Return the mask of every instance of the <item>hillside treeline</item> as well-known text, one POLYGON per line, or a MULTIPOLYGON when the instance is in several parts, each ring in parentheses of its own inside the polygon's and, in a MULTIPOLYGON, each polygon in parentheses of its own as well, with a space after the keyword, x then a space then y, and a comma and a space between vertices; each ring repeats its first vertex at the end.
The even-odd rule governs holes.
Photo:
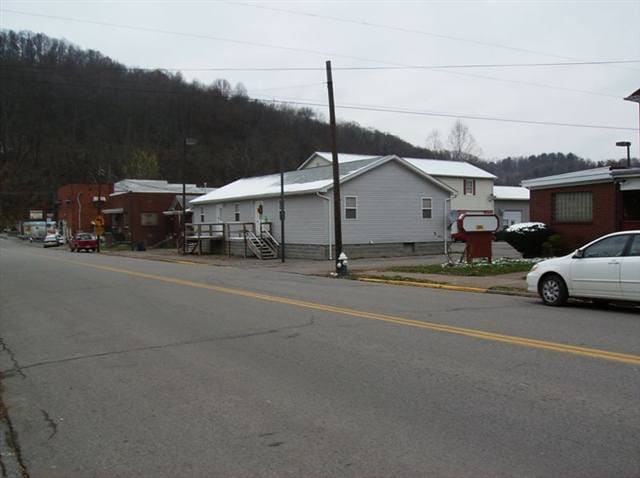
MULTIPOLYGON (((293 169, 315 150, 330 150, 329 128, 325 120, 309 109, 273 105, 250 99, 242 85, 233 86, 222 79, 208 85, 185 81, 178 72, 131 69, 93 50, 84 50, 69 43, 40 34, 0 30, 0 220, 7 221, 23 217, 29 207, 51 208, 57 186, 72 182, 115 181, 124 177, 160 178, 179 183, 182 178, 184 138, 196 138, 198 143, 188 149, 185 172, 186 182, 219 186, 241 177, 276 172, 282 159, 285 169, 293 169)), ((395 136, 351 123, 340 123, 338 129, 339 150, 348 153, 381 154, 449 159, 448 151, 434 151, 414 146, 395 136)), ((517 184, 521 178, 588 167, 594 165, 574 156, 557 154, 478 164, 499 176, 501 184, 517 184)))
MULTIPOLYGON (((186 175, 187 182, 219 186, 239 177, 276 172, 281 158, 286 168, 294 168, 314 151, 331 149, 327 123, 316 118, 313 111, 266 104, 248 98, 241 84, 233 88, 223 79, 208 85, 186 82, 180 75, 169 72, 130 69, 95 51, 81 49, 64 41, 26 32, 1 31, 0 36, 0 115, 0 187, 3 216, 21 216, 27 207, 49 203, 60 183, 115 180, 125 177, 156 177, 178 182, 182 179, 183 141, 185 137, 198 139, 197 145, 188 149, 186 175)), ((347 152, 376 152, 418 156, 433 155, 429 150, 415 147, 395 136, 347 123, 338 125, 340 150, 347 152)))

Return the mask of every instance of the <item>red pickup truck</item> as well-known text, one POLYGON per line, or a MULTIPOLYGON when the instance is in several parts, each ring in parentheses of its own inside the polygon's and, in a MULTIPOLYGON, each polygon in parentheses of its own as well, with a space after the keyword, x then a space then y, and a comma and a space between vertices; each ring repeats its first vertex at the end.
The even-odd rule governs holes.
POLYGON ((88 233, 77 233, 69 242, 69 247, 71 252, 77 251, 78 252, 81 250, 93 251, 97 250, 97 239, 92 235, 88 233))

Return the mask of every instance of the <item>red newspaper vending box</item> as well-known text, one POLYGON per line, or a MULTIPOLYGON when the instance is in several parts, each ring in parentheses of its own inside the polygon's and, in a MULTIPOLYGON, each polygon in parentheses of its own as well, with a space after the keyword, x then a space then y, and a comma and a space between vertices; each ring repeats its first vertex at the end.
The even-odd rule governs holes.
POLYGON ((498 230, 499 224, 499 218, 494 214, 482 214, 464 213, 459 215, 452 227, 452 238, 457 241, 462 241, 466 243, 465 254, 466 260, 471 263, 474 258, 487 258, 490 263, 492 259, 492 248, 493 234, 498 230))

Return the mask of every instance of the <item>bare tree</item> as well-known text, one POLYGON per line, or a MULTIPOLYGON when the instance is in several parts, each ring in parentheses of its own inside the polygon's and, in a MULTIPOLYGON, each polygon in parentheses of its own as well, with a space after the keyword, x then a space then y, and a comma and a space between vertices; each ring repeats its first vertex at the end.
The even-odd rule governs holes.
POLYGON ((438 129, 433 129, 426 138, 426 145, 427 149, 432 150, 430 151, 437 152, 443 150, 443 145, 440 132, 438 129))
POLYGON ((461 120, 457 120, 454 124, 448 136, 448 144, 452 159, 459 161, 465 161, 480 155, 481 151, 469 129, 461 120))
POLYGON ((232 96, 239 97, 248 98, 248 94, 247 90, 245 86, 242 82, 238 82, 235 87, 234 87, 232 92, 232 96))

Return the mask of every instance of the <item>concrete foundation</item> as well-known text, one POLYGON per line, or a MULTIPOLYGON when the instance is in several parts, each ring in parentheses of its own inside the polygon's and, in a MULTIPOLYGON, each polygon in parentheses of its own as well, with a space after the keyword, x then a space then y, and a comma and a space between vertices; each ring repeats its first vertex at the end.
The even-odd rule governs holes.
MULTIPOLYGON (((419 255, 434 255, 443 254, 444 248, 443 242, 440 241, 436 242, 385 243, 363 244, 344 244, 343 249, 348 258, 361 258, 392 257, 419 255)), ((327 245, 315 244, 286 244, 285 250, 286 258, 297 259, 329 260, 329 250, 327 245)), ((243 239, 231 240, 224 249, 224 253, 230 250, 231 255, 241 256, 245 256, 245 244, 243 239)), ((247 258, 253 255, 248 247, 246 252, 247 258)), ((335 250, 333 256, 335 259, 335 250)))

